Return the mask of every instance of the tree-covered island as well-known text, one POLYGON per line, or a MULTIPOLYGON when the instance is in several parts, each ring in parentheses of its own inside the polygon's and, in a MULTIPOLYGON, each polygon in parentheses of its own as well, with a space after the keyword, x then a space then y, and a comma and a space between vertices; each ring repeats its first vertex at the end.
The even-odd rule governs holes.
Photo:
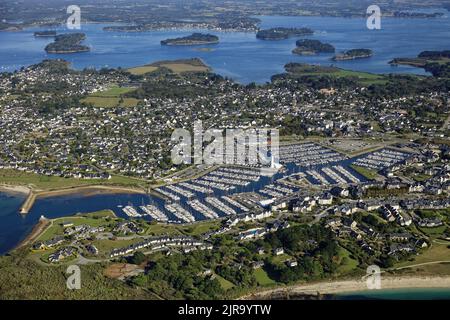
POLYGON ((347 51, 346 51, 333 57, 332 60, 337 61, 353 60, 356 59, 369 58, 373 56, 373 51, 369 49, 352 49, 347 51))
POLYGON ((266 40, 280 40, 287 39, 291 37, 311 35, 315 32, 312 29, 308 28, 292 28, 276 27, 278 28, 274 28, 263 30, 258 31, 256 35, 257 39, 266 40))
POLYGON ((86 39, 86 35, 83 33, 74 33, 72 34, 67 34, 57 35, 54 42, 50 44, 45 47, 45 51, 48 53, 57 54, 62 54, 84 52, 90 52, 90 47, 79 44, 86 39))
POLYGON ((56 31, 36 31, 38 32, 34 32, 34 37, 56 37, 57 34, 56 31))
POLYGON ((217 36, 210 34, 193 33, 192 35, 187 36, 178 38, 168 39, 161 41, 161 45, 183 46, 188 45, 196 45, 215 44, 219 43, 219 39, 217 36))
POLYGON ((318 40, 302 39, 303 40, 298 40, 296 43, 297 46, 293 51, 294 54, 303 55, 315 55, 319 53, 334 53, 335 51, 335 47, 330 44, 324 43, 318 40))

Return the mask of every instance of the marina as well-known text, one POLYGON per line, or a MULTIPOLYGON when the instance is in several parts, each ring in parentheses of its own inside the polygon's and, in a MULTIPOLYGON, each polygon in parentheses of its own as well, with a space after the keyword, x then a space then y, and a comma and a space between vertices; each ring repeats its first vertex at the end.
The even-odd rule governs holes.
POLYGON ((263 189, 258 192, 266 196, 269 196, 273 198, 279 198, 284 197, 291 194, 295 192, 295 190, 291 188, 282 185, 280 183, 268 185, 263 189))
POLYGON ((172 193, 161 188, 158 188, 154 190, 156 191, 170 199, 174 201, 180 201, 180 197, 172 193))
POLYGON ((234 200, 233 199, 226 196, 222 196, 221 199, 227 202, 237 208, 244 212, 248 212, 249 210, 249 209, 238 202, 234 200))
POLYGON ((191 198, 195 196, 194 193, 191 192, 187 190, 185 190, 181 188, 174 185, 168 185, 164 187, 186 198, 191 198))
POLYGON ((186 189, 187 189, 200 193, 205 194, 209 194, 214 193, 214 189, 201 186, 200 186, 186 182, 183 182, 178 184, 186 189))
POLYGON ((143 215, 139 214, 135 208, 131 206, 127 206, 122 209, 122 211, 129 217, 134 218, 138 218, 142 216, 143 215))
POLYGON ((153 205, 145 205, 147 206, 142 206, 140 207, 143 212, 144 212, 149 216, 156 221, 161 222, 166 222, 168 221, 168 217, 160 210, 155 206, 153 205))
POLYGON ((391 167, 395 165, 403 162, 412 155, 406 153, 397 151, 390 149, 383 149, 378 151, 367 154, 357 159, 354 163, 355 165, 368 168, 374 170, 378 171, 382 169, 391 167))
POLYGON ((307 167, 327 164, 333 162, 338 162, 347 159, 347 157, 332 150, 319 145, 315 143, 303 143, 301 144, 294 144, 290 145, 280 146, 280 163, 284 164, 289 163, 294 163, 298 166, 303 167, 307 167))
POLYGON ((205 199, 206 202, 215 208, 228 215, 234 215, 238 213, 233 209, 228 206, 218 199, 213 197, 209 197, 205 199))
POLYGON ((165 209, 171 213, 182 222, 189 223, 195 222, 196 220, 194 216, 180 205, 176 203, 169 203, 165 205, 165 209))
POLYGON ((208 219, 214 219, 219 218, 219 215, 214 211, 198 200, 193 200, 188 202, 188 204, 195 210, 199 212, 208 219))

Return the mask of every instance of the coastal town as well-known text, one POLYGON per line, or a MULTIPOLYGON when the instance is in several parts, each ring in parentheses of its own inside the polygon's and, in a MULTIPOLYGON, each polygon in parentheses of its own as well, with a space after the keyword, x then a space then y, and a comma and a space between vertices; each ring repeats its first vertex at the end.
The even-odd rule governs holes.
MULTIPOLYGON (((230 288, 249 288, 267 283, 288 283, 302 279, 355 274, 374 262, 387 270, 414 263, 415 259, 449 241, 450 148, 445 138, 448 134, 449 101, 448 91, 437 90, 398 96, 388 99, 367 93, 367 86, 360 83, 345 87, 338 85, 316 88, 293 77, 303 65, 286 65, 287 73, 274 78, 272 84, 242 86, 205 71, 177 73, 170 69, 183 64, 185 68, 201 66, 201 60, 163 61, 149 67, 150 72, 137 75, 127 70, 73 71, 63 60, 47 61, 11 74, 2 74, 0 85, 2 91, 1 108, 2 171, 33 175, 62 178, 69 182, 93 180, 92 186, 112 183, 118 176, 128 182, 128 186, 151 194, 149 202, 118 207, 114 210, 55 219, 41 218, 42 229, 28 241, 30 257, 42 265, 110 263, 131 265, 159 257, 170 260, 178 256, 200 255, 205 263, 203 271, 205 279, 220 280, 222 294, 233 292, 230 288), (174 144, 169 134, 177 127, 187 129, 197 120, 202 120, 204 128, 276 128, 280 130, 279 163, 271 163, 271 168, 236 162, 236 158, 223 153, 224 165, 178 166, 171 164, 170 151, 174 144), (305 276, 292 270, 309 270, 302 256, 319 254, 322 241, 328 243, 326 251, 339 260, 320 262, 330 267, 305 276), (242 253, 239 258, 230 256, 230 262, 225 270, 207 257, 223 250, 224 240, 237 251, 256 247, 257 254, 242 253), (300 239, 301 247, 289 242, 287 235, 294 232, 297 236, 318 229, 319 235, 300 239), (174 88, 182 88, 182 95, 175 89, 169 93, 158 89, 161 82, 174 88), (105 99, 115 96, 116 104, 107 106, 98 105, 105 99), (247 283, 236 282, 236 271, 249 279, 247 283), (60 106, 51 102, 62 98, 60 106)), ((120 279, 137 282, 151 274, 138 267, 120 274, 120 279)))
MULTIPOLYGON (((0 74, 0 201, 5 214, 0 231, 0 298, 87 299, 204 300, 243 299, 335 299, 326 294, 363 291, 366 278, 381 274, 386 288, 449 288, 450 276, 450 52, 441 45, 413 51, 398 50, 399 56, 388 56, 368 41, 341 43, 333 36, 348 37, 347 31, 332 32, 314 21, 318 16, 362 22, 369 14, 365 5, 341 6, 332 1, 313 3, 287 0, 275 5, 264 1, 201 1, 197 4, 168 1, 154 6, 138 1, 134 4, 118 0, 112 8, 106 5, 83 5, 82 23, 96 23, 95 27, 67 32, 60 28, 62 10, 40 4, 32 14, 21 2, 0 5, 5 18, 0 24, 0 32, 16 32, 29 42, 41 42, 40 52, 44 58, 0 74), (255 62, 259 67, 261 50, 285 55, 279 69, 266 81, 240 82, 238 74, 224 72, 227 62, 214 54, 246 46, 252 40, 255 62), (155 35, 148 58, 135 57, 130 39, 149 42, 148 33, 155 35), (108 64, 109 46, 98 42, 102 36, 115 43, 114 54, 133 63, 108 64), (82 270, 82 289, 68 290, 73 266, 82 270), (97 58, 100 52, 106 56, 102 64, 77 64, 79 59, 97 58), (311 18, 289 26, 288 12, 294 18, 302 15, 311 18)), ((411 19, 447 19, 439 10, 421 11, 422 5, 414 0, 413 11, 403 11, 401 2, 382 1, 384 18, 395 26, 411 19)))

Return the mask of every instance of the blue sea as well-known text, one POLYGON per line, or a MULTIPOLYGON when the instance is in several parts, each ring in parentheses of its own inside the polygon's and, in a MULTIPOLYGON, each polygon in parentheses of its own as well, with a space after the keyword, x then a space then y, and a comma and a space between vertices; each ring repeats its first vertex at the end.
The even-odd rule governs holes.
MULTIPOLYGON (((330 60, 333 54, 321 54, 317 56, 303 57, 291 53, 295 46, 296 38, 278 41, 257 40, 254 32, 211 32, 207 30, 155 31, 138 33, 108 32, 103 31, 104 24, 91 24, 83 25, 80 31, 87 34, 86 44, 91 47, 91 52, 62 55, 46 54, 44 47, 53 40, 42 38, 34 38, 33 33, 39 30, 45 30, 49 28, 29 29, 19 32, 0 32, 0 71, 13 71, 49 58, 62 58, 71 62, 74 68, 81 69, 87 67, 130 67, 162 60, 167 60, 198 57, 202 59, 218 73, 242 83, 263 83, 269 81, 272 75, 283 72, 285 63, 300 62, 327 65, 333 64, 341 68, 378 73, 408 73, 425 74, 422 69, 405 66, 392 67, 387 63, 396 57, 414 57, 422 51, 450 49, 450 18, 447 11, 443 18, 427 19, 406 18, 402 19, 386 18, 382 19, 382 30, 369 30, 366 26, 366 20, 362 18, 318 17, 293 17, 261 16, 261 28, 280 27, 311 27, 316 33, 308 38, 320 40, 334 45, 338 52, 355 48, 368 48, 374 51, 373 58, 353 61, 334 62, 330 60), (182 46, 160 46, 160 40, 187 35, 193 32, 207 32, 219 35, 220 44, 196 47, 182 46), (214 50, 207 52, 197 50, 204 47, 208 47, 214 50)), ((60 27, 57 32, 73 32, 60 27)))
MULTIPOLYGON (((0 32, 0 71, 14 71, 46 59, 62 58, 71 62, 74 68, 80 69, 88 67, 130 67, 163 60, 200 57, 218 73, 243 83, 270 81, 272 75, 283 72, 284 64, 291 62, 299 62, 330 65, 332 55, 326 54, 308 57, 296 56, 291 51, 295 46, 296 38, 278 41, 265 41, 256 39, 255 33, 233 32, 210 32, 220 37, 221 42, 216 45, 200 46, 213 48, 211 52, 197 51, 198 47, 160 46, 160 40, 187 35, 194 31, 209 32, 206 30, 172 31, 160 31, 137 33, 105 32, 102 24, 83 25, 81 31, 87 34, 86 44, 91 47, 91 52, 65 55, 47 55, 44 50, 45 46, 53 40, 33 37, 33 32, 44 29, 28 29, 18 32, 0 32)), ((405 66, 392 67, 387 63, 395 57, 413 57, 425 50, 450 50, 450 20, 448 12, 444 17, 433 19, 382 19, 382 30, 367 30, 365 19, 358 18, 308 17, 259 17, 262 21, 261 28, 281 27, 310 27, 316 31, 314 35, 309 37, 333 44, 338 52, 354 48, 368 48, 374 50, 374 56, 369 59, 333 63, 347 69, 379 73, 408 73, 425 74, 422 69, 405 66)), ((41 215, 52 218, 83 212, 90 212, 103 209, 112 209, 119 215, 123 214, 117 206, 131 204, 137 206, 151 202, 162 208, 162 201, 145 195, 77 195, 63 196, 38 200, 28 215, 23 217, 17 212, 24 199, 24 196, 0 193, 0 255, 9 251, 29 233, 41 215)), ((68 32, 60 27, 57 32, 68 32)), ((263 185, 250 187, 257 189, 263 185)), ((266 184, 271 181, 262 181, 266 184)))
POLYGON ((345 300, 446 300, 450 299, 450 288, 409 288, 407 289, 389 289, 375 290, 356 292, 338 294, 334 296, 336 299, 345 300))

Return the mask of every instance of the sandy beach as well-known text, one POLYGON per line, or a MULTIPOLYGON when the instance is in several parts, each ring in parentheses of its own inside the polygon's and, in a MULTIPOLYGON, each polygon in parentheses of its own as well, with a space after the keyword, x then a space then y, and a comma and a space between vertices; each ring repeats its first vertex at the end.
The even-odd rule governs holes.
POLYGON ((15 193, 28 194, 29 194, 31 190, 28 187, 22 186, 4 185, 0 184, 0 191, 15 193))
MULTIPOLYGON (((268 299, 276 297, 294 295, 307 295, 330 294, 345 293, 363 291, 369 290, 365 280, 356 279, 350 280, 323 282, 290 286, 262 291, 241 297, 241 299, 268 299)), ((382 276, 381 285, 381 289, 393 289, 416 288, 450 288, 450 276, 438 276, 434 277, 426 276, 421 277, 419 276, 406 276, 402 277, 396 276, 382 276)))

